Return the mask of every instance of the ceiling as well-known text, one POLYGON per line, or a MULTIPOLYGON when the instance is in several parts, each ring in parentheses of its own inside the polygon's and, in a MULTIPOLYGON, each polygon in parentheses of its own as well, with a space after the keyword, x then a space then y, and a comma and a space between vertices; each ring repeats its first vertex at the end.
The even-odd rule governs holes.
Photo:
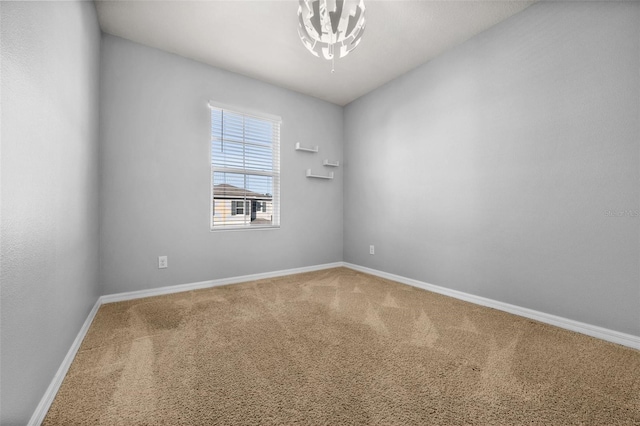
POLYGON ((297 0, 267 0, 152 1, 126 0, 96 0, 98 18, 103 31, 111 34, 315 97, 340 105, 344 105, 397 77, 531 5, 534 1, 430 0, 365 0, 367 24, 360 45, 346 57, 335 61, 335 73, 331 73, 331 62, 314 56, 305 49, 297 34, 297 0))

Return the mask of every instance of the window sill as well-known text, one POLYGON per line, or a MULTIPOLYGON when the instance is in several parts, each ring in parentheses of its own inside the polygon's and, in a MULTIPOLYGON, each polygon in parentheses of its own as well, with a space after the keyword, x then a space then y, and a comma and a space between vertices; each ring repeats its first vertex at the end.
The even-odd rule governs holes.
POLYGON ((239 231, 245 231, 268 230, 275 230, 280 229, 280 225, 276 226, 242 226, 234 227, 230 226, 226 227, 220 227, 210 228, 210 232, 219 232, 230 231, 234 232, 239 231))

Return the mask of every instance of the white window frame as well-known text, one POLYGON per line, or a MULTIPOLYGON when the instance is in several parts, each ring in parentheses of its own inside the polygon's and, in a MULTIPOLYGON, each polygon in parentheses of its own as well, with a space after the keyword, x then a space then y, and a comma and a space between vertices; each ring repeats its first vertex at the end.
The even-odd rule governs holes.
MULTIPOLYGON (((208 105, 211 110, 220 110, 249 117, 256 119, 268 121, 275 125, 275 131, 272 140, 273 169, 269 172, 243 169, 214 167, 212 163, 212 150, 213 138, 210 125, 209 162, 211 167, 210 180, 210 190, 209 194, 210 202, 210 231, 215 232, 233 230, 253 230, 276 229, 280 229, 280 139, 282 122, 281 117, 275 115, 252 111, 242 108, 209 101, 208 105), (273 212, 271 225, 238 225, 214 226, 214 207, 215 203, 214 192, 214 172, 226 172, 239 174, 271 177, 273 182, 272 195, 273 212)), ((251 205, 250 200, 245 199, 244 216, 251 215, 251 205), (250 206, 247 213, 247 203, 250 206)), ((262 202, 266 207, 266 201, 262 202)))

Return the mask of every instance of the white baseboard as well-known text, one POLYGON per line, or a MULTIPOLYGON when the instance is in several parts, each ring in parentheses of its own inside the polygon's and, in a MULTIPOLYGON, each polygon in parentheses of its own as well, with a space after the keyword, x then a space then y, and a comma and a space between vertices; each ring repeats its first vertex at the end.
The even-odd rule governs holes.
POLYGON ((164 287, 152 289, 129 292, 120 293, 109 295, 101 296, 99 300, 101 304, 131 300, 142 298, 169 294, 208 288, 238 283, 282 276, 334 268, 344 266, 344 262, 335 262, 333 263, 276 271, 233 277, 212 280, 164 287))
POLYGON ((358 271, 405 284, 447 296, 503 311, 576 332, 636 349, 640 349, 640 337, 561 317, 510 304, 430 284, 424 282, 385 272, 344 262, 342 266, 358 271))
POLYGON ((96 302, 88 316, 30 420, 27 426, 39 426, 44 419, 99 308, 103 304, 207 288, 256 280, 341 267, 345 267, 362 272, 476 304, 496 309, 594 337, 640 350, 640 337, 615 331, 549 314, 442 287, 416 280, 345 262, 335 262, 326 264, 234 277, 206 281, 102 296, 96 302))
POLYGON ((101 304, 99 298, 94 305, 67 353, 62 363, 29 421, 27 426, 37 426, 41 424, 45 417, 67 373, 84 338, 101 304))

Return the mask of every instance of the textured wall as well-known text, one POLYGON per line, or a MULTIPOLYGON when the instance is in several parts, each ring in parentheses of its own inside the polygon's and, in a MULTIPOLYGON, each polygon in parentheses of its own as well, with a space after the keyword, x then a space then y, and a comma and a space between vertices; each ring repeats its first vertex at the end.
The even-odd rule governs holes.
POLYGON ((533 6, 415 70, 345 107, 345 261, 640 336, 639 200, 640 80, 640 3, 544 2, 533 6), (376 244, 376 255, 368 255, 368 244, 376 244), (607 215, 607 211, 624 212, 621 217, 607 215))
POLYGON ((97 274, 98 270, 98 89, 100 33, 93 4, 89 2, 0 2, 2 72, 1 125, 2 150, 1 167, 1 340, 1 402, 0 425, 26 424, 51 381, 98 296, 97 274))
POLYGON ((336 179, 332 181, 311 180, 304 176, 308 167, 321 171, 322 158, 342 159, 342 108, 337 106, 106 34, 102 43, 101 150, 101 281, 103 294, 108 294, 342 261, 342 168, 336 169, 336 179), (209 100, 242 108, 281 116, 281 228, 276 230, 232 231, 209 231, 210 165, 210 114, 207 104, 209 100), (320 146, 320 154, 305 154, 294 150, 295 142, 320 146), (158 255, 168 255, 169 268, 159 270, 157 264, 158 255))

